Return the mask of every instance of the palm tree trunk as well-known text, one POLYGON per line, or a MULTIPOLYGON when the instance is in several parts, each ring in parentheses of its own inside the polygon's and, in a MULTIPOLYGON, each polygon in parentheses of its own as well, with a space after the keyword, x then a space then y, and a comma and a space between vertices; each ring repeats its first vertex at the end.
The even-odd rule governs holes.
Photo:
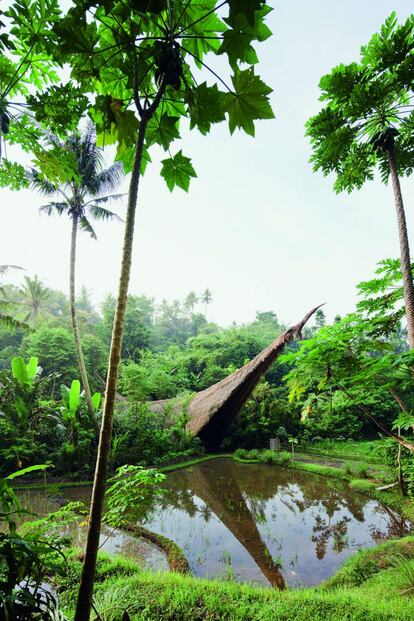
POLYGON ((123 332, 131 265, 135 217, 146 128, 150 115, 142 116, 137 140, 134 164, 130 181, 121 270, 116 311, 114 321, 105 396, 105 403, 101 427, 91 504, 89 519, 88 534, 74 621, 89 621, 92 604, 93 586, 95 575, 106 483, 110 454, 114 409, 119 367, 120 363, 123 332))
POLYGON ((73 216, 72 221, 71 243, 70 262, 70 312, 74 336, 76 350, 81 379, 85 393, 90 419, 95 431, 97 438, 99 433, 99 428, 96 420, 87 373, 82 350, 80 336, 79 328, 77 320, 75 304, 75 278, 76 256, 76 248, 78 224, 78 220, 77 216, 73 216))
POLYGON ((390 146, 387 150, 388 161, 391 174, 397 218, 400 245, 401 265, 403 280, 404 297, 406 313, 409 345, 410 349, 414 349, 414 286, 412 272, 408 237, 406 220, 402 195, 400 183, 396 165, 394 147, 390 146))

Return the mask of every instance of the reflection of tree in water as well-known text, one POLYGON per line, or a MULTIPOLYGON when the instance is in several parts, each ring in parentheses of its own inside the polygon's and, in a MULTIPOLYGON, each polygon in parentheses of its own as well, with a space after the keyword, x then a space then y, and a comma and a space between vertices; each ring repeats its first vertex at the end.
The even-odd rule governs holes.
POLYGON ((158 512, 173 508, 174 509, 183 511, 193 518, 200 511, 194 499, 194 495, 187 485, 185 479, 180 478, 168 480, 168 484, 163 484, 165 490, 161 497, 155 499, 149 518, 151 519, 158 512))
MULTIPOLYGON (((277 566, 272 560, 257 528, 257 523, 266 523, 266 512, 269 501, 275 499, 276 503, 272 511, 272 519, 277 520, 278 508, 282 502, 292 514, 297 515, 306 512, 307 521, 310 514, 315 514, 311 540, 316 546, 316 557, 322 560, 326 554, 329 541, 333 541, 333 550, 339 553, 348 546, 347 528, 352 518, 359 523, 365 522, 364 509, 370 501, 362 495, 354 492, 346 483, 311 474, 295 472, 273 466, 259 465, 241 465, 226 459, 219 459, 209 462, 205 462, 170 475, 164 485, 166 492, 154 508, 154 512, 171 508, 185 511, 190 517, 201 516, 207 523, 214 513, 245 548, 271 582, 283 581, 277 566)), ((407 533, 407 522, 386 507, 378 505, 376 511, 385 516, 385 522, 383 530, 368 526, 374 539, 407 533)))
POLYGON ((214 514, 242 545, 253 559, 271 584, 283 589, 285 585, 278 563, 274 562, 270 553, 262 539, 256 521, 265 521, 265 502, 257 499, 253 499, 251 511, 242 493, 233 472, 233 462, 226 460, 214 460, 214 462, 206 462, 176 473, 168 478, 164 485, 167 489, 164 496, 153 509, 153 514, 160 509, 173 507, 185 511, 191 518, 198 514, 207 522, 214 514), (199 507, 196 499, 202 500, 203 505, 199 507))
POLYGON ((347 525, 352 519, 346 516, 336 522, 331 522, 331 519, 326 520, 321 516, 317 514, 313 528, 312 542, 316 543, 316 555, 319 560, 323 559, 326 553, 328 543, 331 537, 333 537, 333 548, 335 552, 340 552, 347 547, 348 543, 347 534, 347 525))
POLYGON ((380 505, 381 512, 388 516, 386 532, 372 525, 369 526, 370 533, 373 540, 377 543, 390 538, 399 538, 404 536, 410 534, 412 530, 410 522, 388 507, 383 505, 380 505))

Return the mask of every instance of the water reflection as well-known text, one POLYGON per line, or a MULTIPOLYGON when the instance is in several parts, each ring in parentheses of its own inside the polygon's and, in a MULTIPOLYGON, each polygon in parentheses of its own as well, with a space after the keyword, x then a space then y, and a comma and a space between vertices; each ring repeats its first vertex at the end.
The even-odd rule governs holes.
MULTIPOLYGON (((138 562, 144 569, 155 570, 168 570, 168 563, 164 554, 151 542, 134 536, 130 533, 103 525, 101 530, 100 541, 100 546, 103 551, 116 554, 121 554, 138 562)), ((46 491, 38 490, 19 491, 18 493, 22 506, 26 507, 37 516, 42 516, 57 510, 69 500, 74 502, 79 500, 89 503, 91 491, 89 488, 73 488, 62 491, 62 495, 48 495, 46 491)), ((75 547, 83 548, 86 542, 86 536, 87 532, 84 518, 80 517, 78 520, 62 527, 62 534, 70 536, 72 542, 75 547)), ((28 515, 27 519, 37 519, 28 515)))
MULTIPOLYGON (((199 576, 219 577, 275 586, 282 589, 286 585, 315 585, 333 574, 353 552, 363 547, 368 547, 385 538, 403 536, 410 531, 410 524, 390 508, 353 491, 343 482, 306 473, 302 473, 260 464, 239 464, 227 459, 215 459, 170 474, 164 483, 165 493, 153 506, 145 524, 147 528, 171 538, 184 550, 192 573, 199 576)), ((165 567, 165 558, 130 535, 117 531, 106 543, 106 549, 140 558, 147 567, 158 568, 165 567)), ((61 490, 67 499, 89 501, 90 489, 81 488, 61 490)), ((32 509, 43 514, 45 510, 45 496, 29 492, 32 509)), ((46 510, 54 510, 55 506, 48 506, 46 510)))
POLYGON ((379 503, 354 492, 345 483, 305 473, 297 473, 271 466, 238 464, 226 459, 217 459, 171 474, 165 483, 166 495, 154 508, 146 527, 170 537, 185 550, 192 572, 197 575, 227 577, 261 583, 269 583, 282 589, 285 582, 292 585, 317 584, 333 573, 349 555, 359 548, 371 546, 381 538, 401 536, 409 532, 409 524, 402 517, 379 503))

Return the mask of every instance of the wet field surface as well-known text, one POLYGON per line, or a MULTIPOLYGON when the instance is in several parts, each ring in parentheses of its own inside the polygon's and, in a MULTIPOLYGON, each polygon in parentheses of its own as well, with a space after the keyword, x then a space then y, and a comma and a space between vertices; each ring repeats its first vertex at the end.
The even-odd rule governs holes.
MULTIPOLYGON (((169 474, 163 485, 165 492, 150 510, 144 523, 145 528, 168 537, 180 546, 186 555, 193 575, 234 580, 278 587, 316 585, 331 576, 349 556, 359 549, 372 546, 388 537, 402 536, 410 532, 411 525, 395 511, 368 497, 355 492, 346 484, 338 480, 262 464, 240 464, 220 457, 169 474)), ((167 570, 166 558, 154 545, 128 534, 106 528, 101 540, 107 539, 104 549, 134 558, 150 569, 167 570)), ((26 501, 30 501, 32 510, 45 513, 45 496, 41 491, 24 492, 26 501)), ((90 488, 71 488, 60 491, 67 500, 89 500, 90 488)), ((80 543, 84 535, 84 528, 75 527, 71 530, 76 542, 80 543)), ((56 502, 51 498, 47 510, 55 510, 56 502)))

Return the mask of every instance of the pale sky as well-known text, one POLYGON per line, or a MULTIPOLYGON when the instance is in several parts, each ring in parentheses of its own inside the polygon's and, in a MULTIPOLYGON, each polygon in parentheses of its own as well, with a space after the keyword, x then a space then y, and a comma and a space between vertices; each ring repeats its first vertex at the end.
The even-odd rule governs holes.
MULTIPOLYGON (((332 189, 333 180, 313 172, 309 163, 310 147, 304 135, 304 122, 320 109, 318 84, 320 77, 340 62, 347 63, 358 59, 360 46, 366 43, 393 9, 402 22, 412 11, 412 1, 366 0, 287 0, 277 3, 268 23, 275 36, 257 47, 261 61, 256 71, 275 90, 271 97, 276 119, 257 124, 256 139, 238 131, 231 137, 225 124, 216 126, 206 138, 195 132, 184 132, 183 139, 172 147, 173 154, 180 149, 192 160, 199 177, 192 181, 188 195, 178 189, 171 194, 159 174, 164 151, 153 151, 153 161, 142 181, 138 210, 130 292, 160 299, 184 298, 191 289, 200 292, 208 286, 213 292, 213 302, 209 309, 209 318, 223 325, 252 321, 256 311, 274 310, 280 319, 289 323, 297 322, 312 306, 325 302, 328 318, 351 311, 356 301, 355 284, 372 276, 377 260, 399 256, 398 237, 391 188, 382 186, 378 181, 369 183, 358 193, 335 195, 332 189)), ((1 189, 2 226, 0 232, 0 264, 16 264, 25 268, 28 275, 38 274, 48 286, 68 292, 69 220, 40 216, 37 209, 45 201, 32 191, 13 192, 1 189)), ((108 292, 116 293, 119 274, 123 224, 97 224, 98 242, 83 233, 79 236, 77 288, 84 284, 90 291, 97 305, 108 292)), ((414 224, 413 178, 402 181, 412 248, 414 224)), ((19 282, 20 274, 10 275, 8 282, 19 282)), ((117 209, 122 216, 125 206, 118 204, 117 209)))

